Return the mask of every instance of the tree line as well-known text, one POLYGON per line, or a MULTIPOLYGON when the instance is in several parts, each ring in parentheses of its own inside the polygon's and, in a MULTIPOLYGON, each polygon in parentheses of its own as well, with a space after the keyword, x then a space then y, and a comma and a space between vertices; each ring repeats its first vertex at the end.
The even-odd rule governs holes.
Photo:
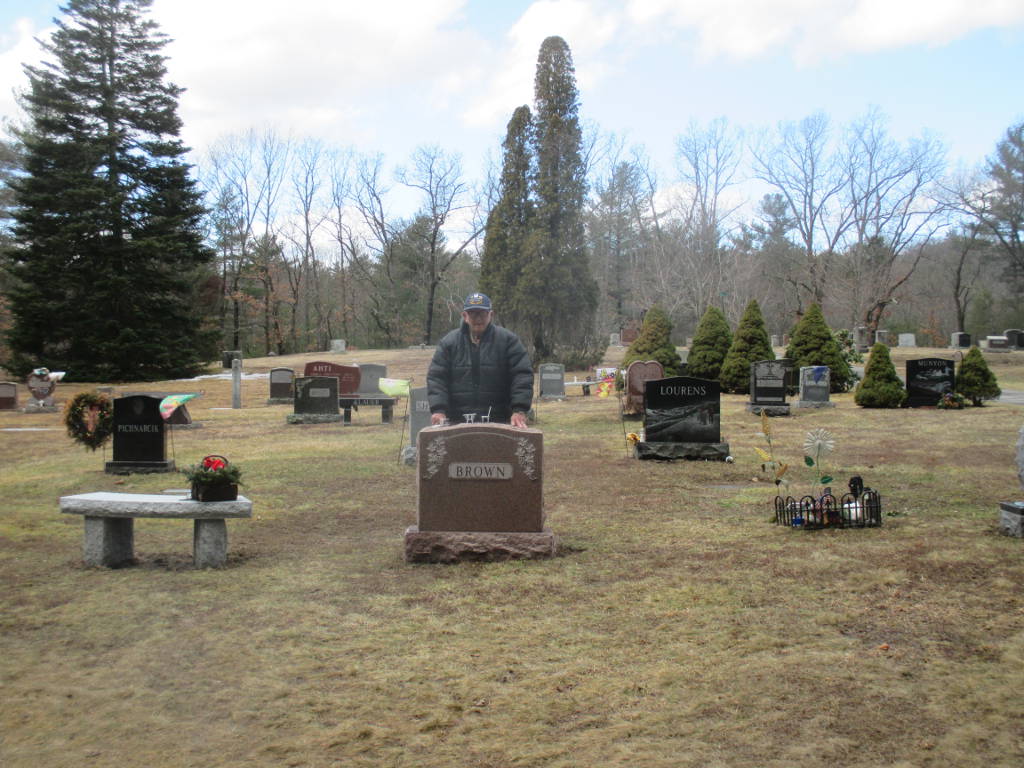
POLYGON ((664 183, 643 150, 582 121, 570 46, 558 36, 543 41, 538 57, 533 104, 512 109, 500 155, 478 182, 467 177, 458 152, 423 144, 393 171, 383 156, 261 129, 220 138, 190 166, 179 138, 178 87, 166 81, 161 32, 146 16, 151 0, 68 0, 42 66, 29 66, 23 116, 0 147, 0 205, 3 269, 0 273, 0 361, 14 374, 39 365, 67 368, 77 378, 151 378, 197 371, 224 347, 262 355, 325 349, 333 337, 363 348, 431 344, 458 322, 462 296, 478 288, 493 296, 499 321, 520 333, 537 362, 591 363, 600 358, 609 334, 637 325, 648 308, 661 305, 682 344, 713 305, 735 326, 748 302, 756 299, 771 333, 787 333, 812 303, 821 307, 830 326, 918 332, 923 342, 945 343, 953 330, 985 334, 1024 324, 1024 123, 1010 127, 981 170, 951 174, 941 143, 925 134, 902 142, 889 135, 886 117, 876 109, 843 126, 820 113, 755 131, 742 131, 722 119, 683 127, 676 143, 676 168, 664 183))

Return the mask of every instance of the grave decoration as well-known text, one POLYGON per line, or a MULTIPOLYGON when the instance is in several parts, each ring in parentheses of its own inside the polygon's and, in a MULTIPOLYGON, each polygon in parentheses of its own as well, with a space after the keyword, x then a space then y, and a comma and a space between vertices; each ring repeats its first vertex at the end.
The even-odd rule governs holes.
POLYGON ((806 433, 803 464, 811 471, 810 491, 799 498, 784 493, 783 489, 788 490, 796 474, 789 465, 775 457, 770 425, 766 414, 762 413, 762 429, 769 449, 754 448, 762 460, 762 470, 770 475, 777 489, 773 502, 775 523, 796 528, 812 529, 881 526, 881 497, 876 491, 865 487, 861 476, 853 476, 848 483, 849 492, 837 499, 832 492, 833 477, 824 470, 824 460, 835 448, 834 436, 825 429, 816 429, 806 433))
POLYGON ((955 361, 937 358, 924 358, 922 359, 909 359, 906 363, 906 379, 907 397, 905 407, 936 406, 948 394, 955 392, 955 361))
MULTIPOLYGON (((999 528, 1002 533, 1019 538, 1024 538, 1024 501, 1002 501, 1000 505, 1000 521, 999 528)), ((1019 437, 1016 447, 1017 474, 1022 489, 1024 489, 1024 426, 1019 433, 1019 437)))
POLYGON ((467 424, 423 428, 418 435, 417 492, 418 496, 417 523, 405 531, 405 559, 412 562, 455 562, 463 560, 495 560, 553 557, 557 550, 555 537, 544 525, 543 498, 543 434, 537 429, 520 429, 497 423, 467 424))
POLYGON ((720 386, 717 381, 680 376, 646 381, 644 400, 644 439, 635 443, 635 456, 640 459, 700 459, 725 460, 729 453, 729 445, 720 441, 720 386))
POLYGON ((59 381, 66 375, 64 371, 51 371, 43 366, 32 371, 27 378, 26 385, 35 402, 26 406, 25 412, 54 412, 58 410, 54 403, 53 394, 59 381))
POLYGON ((107 395, 97 392, 81 392, 69 401, 65 406, 64 421, 68 435, 78 443, 93 451, 105 444, 112 434, 114 425, 113 416, 113 408, 111 400, 107 395))
POLYGON ((191 499, 202 502, 233 501, 238 498, 238 487, 240 483, 241 471, 237 464, 232 464, 222 455, 208 455, 196 464, 188 467, 184 472, 191 486, 191 499))

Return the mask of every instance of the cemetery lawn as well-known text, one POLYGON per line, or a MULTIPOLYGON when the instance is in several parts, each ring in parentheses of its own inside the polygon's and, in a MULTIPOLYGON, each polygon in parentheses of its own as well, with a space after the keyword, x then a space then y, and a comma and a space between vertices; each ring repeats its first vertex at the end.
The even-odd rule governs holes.
MULTIPOLYGON (((641 462, 629 458, 614 398, 578 397, 538 406, 539 426, 545 433, 545 508, 563 550, 555 560, 448 566, 406 564, 402 557, 402 531, 416 520, 415 470, 399 464, 404 400, 392 425, 380 425, 379 408, 361 408, 351 425, 286 425, 287 406, 266 407, 267 378, 244 381, 242 410, 230 410, 230 381, 159 382, 122 388, 206 392, 188 408, 202 428, 173 431, 173 452, 179 468, 214 452, 240 464, 254 519, 228 521, 228 567, 218 570, 192 570, 189 521, 135 521, 136 566, 117 570, 85 567, 81 562, 82 518, 57 513, 58 496, 93 491, 157 492, 186 486, 182 474, 112 476, 103 473, 103 455, 78 448, 64 435, 59 414, 0 413, 0 429, 44 429, 0 432, 0 686, 0 762, 5 768, 107 766, 470 766, 485 767, 666 766, 1020 766, 1024 755, 1024 541, 997 534, 998 501, 1024 498, 1016 476, 1015 446, 1024 408, 1002 402, 960 411, 859 409, 849 393, 833 397, 838 407, 771 420, 777 456, 791 463, 796 490, 808 487, 801 446, 807 430, 824 427, 837 438, 826 468, 840 489, 854 473, 883 495, 884 526, 874 530, 797 531, 770 523, 772 487, 760 473, 761 421, 744 410, 745 396, 723 396, 722 431, 736 462, 641 462)), ((422 382, 431 351, 401 350, 246 360, 247 372, 319 359, 388 363, 390 375, 422 382)), ((985 356, 1005 389, 1024 389, 1024 353, 985 356)), ((87 387, 61 383, 59 403, 87 387)), ((950 356, 949 350, 916 349, 913 356, 950 356)))

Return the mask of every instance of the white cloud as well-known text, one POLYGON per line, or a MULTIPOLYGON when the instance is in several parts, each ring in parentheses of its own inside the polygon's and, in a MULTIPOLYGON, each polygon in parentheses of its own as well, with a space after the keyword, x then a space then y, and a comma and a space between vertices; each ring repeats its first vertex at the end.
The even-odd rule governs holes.
POLYGON ((917 44, 941 45, 987 27, 1018 24, 1024 21, 1024 3, 1015 0, 788 0, 629 0, 625 10, 632 24, 662 34, 669 28, 695 35, 697 53, 705 58, 723 56, 746 61, 780 48, 786 50, 798 63, 809 64, 825 58, 917 44))
POLYGON ((34 37, 44 37, 32 21, 26 18, 20 18, 15 20, 11 27, 0 34, 0 116, 12 119, 20 118, 19 110, 16 103, 15 91, 24 89, 27 84, 23 69, 23 63, 35 63, 41 60, 42 51, 34 37))

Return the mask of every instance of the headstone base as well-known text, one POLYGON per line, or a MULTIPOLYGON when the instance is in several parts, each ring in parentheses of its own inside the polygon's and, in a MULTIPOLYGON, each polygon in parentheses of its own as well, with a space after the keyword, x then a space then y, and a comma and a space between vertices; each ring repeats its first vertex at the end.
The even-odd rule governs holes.
POLYGON ((725 443, 678 443, 656 442, 638 442, 635 447, 635 457, 642 460, 652 459, 669 460, 681 459, 696 460, 703 459, 707 460, 724 461, 730 454, 729 444, 725 443))
POLYGON ((200 422, 192 422, 185 424, 172 424, 168 423, 167 427, 176 430, 188 430, 199 429, 203 427, 203 424, 200 422))
POLYGON ((1010 536, 1020 538, 1024 538, 1024 502, 1000 502, 1000 532, 1010 536))
POLYGON ((780 405, 765 405, 752 403, 748 403, 745 410, 759 416, 764 411, 769 417, 780 416, 786 416, 790 415, 790 404, 780 405))
POLYGON ((286 419, 287 423, 293 424, 337 423, 342 421, 342 413, 335 414, 287 414, 286 419))
POLYGON ((166 473, 176 471, 175 460, 171 460, 147 462, 143 461, 110 461, 105 463, 104 470, 106 474, 137 474, 166 473))
POLYGON ((267 405, 292 405, 294 402, 294 397, 288 397, 286 398, 268 398, 266 402, 267 405))
POLYGON ((416 446, 406 446, 402 449, 401 458, 402 463, 407 466, 415 466, 416 464, 418 454, 416 446))
POLYGON ((52 405, 46 405, 28 404, 22 409, 22 413, 30 414, 41 413, 55 413, 61 410, 58 406, 52 405))
POLYGON ((797 401, 790 404, 790 407, 795 408, 806 408, 810 409, 823 408, 834 408, 836 403, 830 402, 806 401, 797 401))
POLYGON ((542 401, 559 401, 568 399, 566 395, 555 395, 546 394, 542 395, 539 395, 538 399, 542 401))
POLYGON ((405 533, 405 560, 409 562, 451 563, 466 561, 501 561, 515 559, 541 559, 554 557, 557 553, 557 541, 550 529, 539 532, 474 532, 420 531, 417 526, 410 526, 405 533))

